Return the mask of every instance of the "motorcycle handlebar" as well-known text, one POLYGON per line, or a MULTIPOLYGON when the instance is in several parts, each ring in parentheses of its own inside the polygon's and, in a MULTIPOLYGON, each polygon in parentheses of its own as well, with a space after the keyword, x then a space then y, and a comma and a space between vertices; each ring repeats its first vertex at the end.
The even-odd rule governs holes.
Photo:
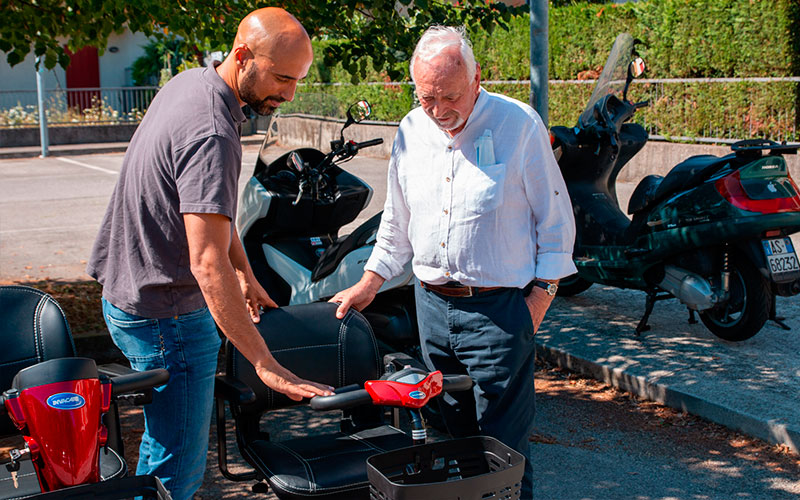
POLYGON ((356 143, 357 148, 360 149, 368 147, 370 147, 382 144, 384 142, 382 138, 378 138, 370 140, 359 143, 356 143))
POLYGON ((643 101, 633 104, 634 109, 636 110, 649 106, 650 102, 649 100, 645 100, 647 101, 643 101))

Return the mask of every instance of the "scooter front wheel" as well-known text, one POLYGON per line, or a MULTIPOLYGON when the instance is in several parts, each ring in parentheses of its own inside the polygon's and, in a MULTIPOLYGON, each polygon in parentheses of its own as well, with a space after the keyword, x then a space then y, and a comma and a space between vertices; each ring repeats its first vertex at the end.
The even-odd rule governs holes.
POLYGON ((567 297, 576 295, 586 290, 591 287, 593 283, 580 277, 577 273, 560 279, 556 296, 563 296, 567 297))
POLYGON ((705 326, 718 337, 730 341, 742 341, 750 338, 759 332, 769 317, 772 297, 768 280, 763 277, 754 264, 741 254, 733 254, 730 266, 730 281, 729 300, 699 314, 705 326))

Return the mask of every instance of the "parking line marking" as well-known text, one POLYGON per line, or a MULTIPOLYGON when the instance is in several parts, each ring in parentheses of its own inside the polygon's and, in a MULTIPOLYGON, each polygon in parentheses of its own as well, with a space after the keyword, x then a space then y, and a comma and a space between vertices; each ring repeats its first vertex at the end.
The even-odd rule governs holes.
POLYGON ((67 158, 61 157, 55 157, 55 159, 60 161, 95 170, 114 175, 118 175, 118 172, 100 167, 95 166, 67 158))
POLYGON ((9 234, 21 233, 34 232, 41 232, 45 231, 49 232, 64 231, 79 229, 95 228, 99 227, 99 224, 86 224, 84 225, 69 226, 53 227, 44 227, 32 228, 14 229, 0 230, 0 235, 9 234))

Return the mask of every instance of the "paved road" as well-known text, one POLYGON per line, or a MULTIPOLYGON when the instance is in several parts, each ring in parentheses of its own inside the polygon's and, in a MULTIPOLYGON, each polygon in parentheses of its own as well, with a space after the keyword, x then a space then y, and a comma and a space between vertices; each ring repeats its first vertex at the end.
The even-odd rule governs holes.
MULTIPOLYGON (((776 441, 797 445, 798 413, 797 395, 800 391, 800 313, 797 299, 779 299, 778 308, 794 331, 787 333, 770 324, 751 340, 736 344, 718 341, 700 325, 687 325, 685 309, 673 302, 657 303, 651 322, 653 329, 637 341, 631 334, 645 303, 643 293, 597 286, 571 299, 557 299, 537 339, 544 351, 579 370, 595 371, 594 375, 655 398, 670 399, 677 392, 686 396, 682 399, 713 410, 732 421, 751 425, 746 430, 756 435, 766 429, 776 441)), ((540 447, 535 458, 544 498, 790 498, 800 494, 800 481, 785 471, 770 470, 756 462, 714 463, 712 449, 696 451, 670 451, 662 440, 650 439, 647 433, 625 434, 624 429, 597 430, 590 407, 586 413, 568 410, 562 399, 546 398, 540 402, 537 424, 544 433, 555 437, 557 445, 540 447), (585 446, 587 438, 597 439, 591 446, 585 446), (667 474, 662 481, 652 472, 667 474)), ((83 270, 95 233, 120 168, 122 153, 36 159, 0 160, 0 280, 88 279, 83 270)), ((370 205, 356 224, 382 208, 386 161, 359 157, 346 167, 376 188, 370 205)), ((258 150, 255 146, 245 146, 242 184, 249 178, 258 150)), ((624 199, 634 186, 620 185, 620 197, 624 199)))

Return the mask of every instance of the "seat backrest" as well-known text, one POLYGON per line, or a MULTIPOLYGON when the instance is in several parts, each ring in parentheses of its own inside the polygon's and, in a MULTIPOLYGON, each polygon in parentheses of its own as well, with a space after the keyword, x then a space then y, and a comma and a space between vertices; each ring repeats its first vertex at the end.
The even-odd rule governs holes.
MULTIPOLYGON (((380 376, 381 367, 377 344, 370 326, 361 314, 351 309, 341 321, 334 316, 338 304, 323 303, 289 306, 266 311, 256 326, 276 360, 299 377, 335 387, 341 387, 353 384, 363 384, 364 380, 376 379, 380 376)), ((241 415, 260 414, 266 411, 301 404, 265 386, 257 376, 253 367, 241 353, 229 344, 226 354, 227 374, 245 383, 255 392, 257 402, 240 407, 241 415)))
MULTIPOLYGON (((18 285, 0 286, 0 334, 3 339, 3 347, 0 351, 0 393, 11 387, 13 378, 21 369, 49 359, 75 356, 75 348, 70 329, 62 309, 50 295, 34 288, 18 285)), ((3 416, 0 420, 0 434, 9 434, 16 431, 7 416, 3 416)))

